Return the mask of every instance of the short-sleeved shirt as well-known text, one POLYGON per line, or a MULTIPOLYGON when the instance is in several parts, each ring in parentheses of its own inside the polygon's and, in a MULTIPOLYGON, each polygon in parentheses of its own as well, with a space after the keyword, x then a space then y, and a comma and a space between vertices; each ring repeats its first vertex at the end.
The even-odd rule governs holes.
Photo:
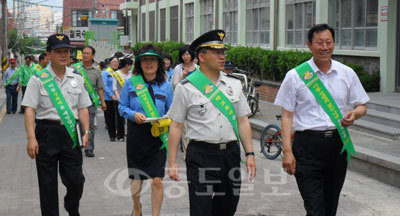
POLYGON ((90 67, 86 68, 86 67, 82 65, 87 75, 95 90, 96 91, 99 89, 104 89, 103 79, 102 78, 102 74, 101 72, 95 64, 92 64, 90 67))
MULTIPOLYGON (((180 123, 186 122, 187 124, 186 137, 191 140, 202 141, 210 143, 222 143, 237 140, 235 132, 230 122, 212 103, 205 95, 192 84, 184 81, 178 84, 175 89, 173 102, 167 116, 173 120, 180 123)), ((251 113, 245 97, 242 91, 241 83, 239 79, 229 76, 222 72, 221 71, 216 85, 221 91, 232 103, 235 109, 236 117, 239 118, 251 113)))
MULTIPOLYGON (((308 88, 301 79, 295 69, 291 69, 286 75, 277 94, 274 104, 294 113, 293 122, 293 128, 298 131, 309 130, 326 130, 335 129, 335 126, 308 88)), ((369 98, 364 89, 356 73, 349 67, 341 63, 331 59, 331 67, 327 73, 327 74, 322 73, 311 58, 308 62, 328 90, 338 106, 342 115, 357 106, 368 102, 369 98)))
MULTIPOLYGON (((135 88, 132 84, 131 80, 127 79, 123 87, 121 92, 119 104, 118 109, 121 116, 134 122, 136 122, 134 116, 137 111, 145 115, 146 115, 144 110, 137 96, 135 88)), ((159 84, 155 82, 151 84, 153 90, 155 101, 155 105, 158 111, 160 116, 164 116, 168 111, 172 103, 173 95, 172 86, 170 82, 165 81, 159 84)), ((147 88, 149 88, 149 83, 145 83, 147 88)))
POLYGON ((9 85, 15 86, 14 85, 18 84, 18 77, 19 79, 18 73, 18 69, 16 68, 12 69, 11 67, 8 67, 5 71, 3 79, 3 84, 5 85, 8 80, 15 74, 13 73, 17 73, 16 76, 16 78, 12 81, 11 82, 9 85))
MULTIPOLYGON (((122 90, 123 85, 122 87, 114 76, 113 81, 113 91, 118 90, 116 91, 120 94, 122 90)), ((132 71, 130 70, 129 70, 127 75, 124 74, 120 72, 120 69, 119 71, 118 69, 117 74, 118 72, 125 81, 125 83, 130 81, 129 79, 132 75, 132 71)))
MULTIPOLYGON (((67 67, 65 73, 63 80, 60 80, 55 74, 50 66, 46 68, 54 78, 64 97, 66 101, 73 113, 75 119, 78 119, 78 109, 89 107, 92 103, 88 94, 84 86, 84 82, 83 78, 79 75, 74 73, 72 69, 67 67)), ((28 83, 24 98, 22 102, 22 106, 27 106, 36 109, 36 119, 56 120, 60 120, 60 117, 50 98, 49 94, 40 80, 35 74, 28 83)))

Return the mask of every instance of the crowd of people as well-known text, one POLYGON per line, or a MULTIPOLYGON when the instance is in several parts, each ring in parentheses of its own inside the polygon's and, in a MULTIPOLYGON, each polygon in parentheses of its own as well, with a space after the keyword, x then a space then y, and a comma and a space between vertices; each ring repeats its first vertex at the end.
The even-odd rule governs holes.
MULTIPOLYGON (((151 207, 153 215, 160 215, 163 198, 163 186, 162 181, 166 173, 173 181, 179 181, 179 167, 177 161, 178 148, 183 142, 189 193, 190 215, 234 215, 239 201, 241 184, 240 161, 244 160, 250 180, 256 177, 256 169, 250 124, 247 116, 251 113, 241 88, 241 80, 230 74, 236 69, 234 63, 226 59, 225 32, 221 30, 212 30, 200 36, 191 43, 180 48, 178 58, 180 63, 175 66, 169 53, 162 53, 159 47, 149 44, 145 45, 134 54, 118 52, 98 64, 93 61, 97 50, 87 45, 82 51, 82 61, 71 64, 70 53, 71 46, 68 36, 59 33, 48 37, 46 53, 39 55, 39 64, 33 64, 30 56, 25 57, 25 63, 17 68, 15 59, 10 59, 10 67, 6 70, 3 81, 7 94, 7 114, 16 113, 18 92, 22 90, 23 98, 20 111, 25 114, 25 123, 28 140, 27 149, 28 155, 35 160, 38 174, 42 215, 58 215, 57 180, 58 167, 62 181, 68 190, 63 205, 70 215, 79 215, 79 201, 82 195, 85 180, 82 169, 83 158, 79 145, 84 149, 85 156, 94 158, 94 142, 96 113, 99 108, 103 111, 110 142, 126 142, 126 155, 133 205, 132 216, 142 215, 141 193, 143 181, 151 180, 151 207), (242 146, 245 160, 240 158, 242 146)), ((334 30, 326 24, 320 24, 310 28, 307 44, 314 58, 288 72, 278 93, 275 104, 282 107, 283 168, 291 175, 295 175, 308 215, 335 215, 346 172, 348 150, 341 154, 342 146, 352 145, 345 128, 366 113, 366 103, 369 99, 354 71, 331 58, 334 46, 334 30), (315 91, 330 95, 334 99, 323 105, 315 91), (320 89, 311 89, 307 83, 314 78, 319 78, 313 82, 320 89), (292 127, 296 132, 292 146, 290 138, 292 127), (325 84, 326 90, 320 90, 325 84), (321 144, 328 144, 322 149, 321 144)))

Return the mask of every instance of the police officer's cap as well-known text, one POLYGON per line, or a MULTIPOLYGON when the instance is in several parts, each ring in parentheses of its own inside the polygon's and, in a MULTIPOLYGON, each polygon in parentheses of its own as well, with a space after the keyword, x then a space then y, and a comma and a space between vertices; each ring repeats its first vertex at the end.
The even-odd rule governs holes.
POLYGON ((233 62, 229 60, 226 60, 225 63, 224 68, 227 69, 235 69, 235 66, 233 62))
POLYGON ((217 29, 218 30, 212 30, 206 33, 205 33, 192 42, 190 46, 192 50, 197 51, 201 48, 220 49, 228 49, 224 46, 223 40, 225 37, 225 32, 226 31, 217 29))
POLYGON ((47 42, 47 46, 52 50, 60 48, 65 48, 63 47, 69 48, 71 47, 69 38, 67 35, 63 34, 54 34, 50 36, 49 35, 47 42))

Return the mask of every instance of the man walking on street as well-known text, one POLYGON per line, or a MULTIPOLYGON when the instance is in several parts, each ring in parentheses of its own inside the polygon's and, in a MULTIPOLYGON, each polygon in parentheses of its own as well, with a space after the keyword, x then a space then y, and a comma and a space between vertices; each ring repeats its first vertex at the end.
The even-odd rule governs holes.
POLYGON ((50 58, 46 53, 43 53, 39 55, 39 63, 35 65, 36 70, 38 70, 39 71, 43 69, 48 65, 50 58))
MULTIPOLYGON (((19 81, 19 88, 22 89, 22 99, 24 98, 26 87, 32 75, 34 74, 35 68, 34 64, 32 62, 32 57, 30 56, 26 56, 25 59, 25 63, 18 69, 19 81)), ((19 113, 23 114, 24 112, 24 108, 21 104, 20 112, 19 113)))
POLYGON ((366 114, 366 104, 369 99, 356 74, 352 69, 339 62, 331 59, 335 44, 335 33, 332 27, 326 24, 319 24, 309 29, 307 46, 313 54, 313 58, 289 71, 286 75, 275 100, 275 105, 282 106, 282 129, 283 155, 282 164, 284 169, 291 175, 295 175, 298 187, 304 202, 304 206, 308 215, 325 216, 332 216, 336 215, 337 208, 341 190, 344 183, 348 161, 354 151, 347 129, 355 120, 360 118, 366 114), (291 142, 291 133, 292 127, 296 131, 293 141, 293 148, 291 142))
POLYGON ((17 107, 18 93, 20 89, 18 85, 18 74, 16 66, 16 60, 15 58, 11 58, 9 62, 10 62, 10 67, 6 69, 3 79, 4 88, 6 89, 7 100, 6 104, 7 114, 11 114, 11 113, 15 114, 17 110, 17 107))
POLYGON ((191 49, 196 51, 200 65, 200 70, 196 69, 193 73, 183 80, 176 86, 173 102, 167 116, 172 119, 168 142, 168 175, 173 181, 178 181, 178 165, 176 161, 178 148, 182 132, 183 124, 186 120, 187 126, 186 135, 190 141, 187 148, 186 157, 187 177, 189 190, 190 210, 190 215, 234 215, 238 206, 241 183, 240 164, 240 152, 239 141, 243 145, 247 159, 246 161, 247 171, 252 180, 256 174, 256 169, 249 121, 247 117, 250 111, 242 91, 240 80, 223 73, 225 60, 225 52, 226 48, 223 42, 225 35, 224 30, 213 30, 202 35, 191 44, 191 49))
POLYGON ((83 186, 85 180, 82 169, 82 153, 80 147, 80 140, 78 137, 77 124, 80 124, 82 131, 82 146, 86 147, 88 143, 89 131, 89 119, 87 106, 88 108, 91 104, 89 96, 84 86, 84 80, 80 74, 74 73, 72 69, 68 68, 70 53, 70 42, 68 36, 61 34, 56 34, 49 36, 46 49, 51 61, 51 65, 36 73, 29 82, 27 87, 26 96, 22 101, 22 105, 26 106, 25 121, 25 126, 28 140, 27 149, 27 153, 32 159, 36 159, 36 163, 40 195, 41 215, 52 216, 59 216, 58 191, 58 168, 61 179, 66 188, 67 192, 64 198, 64 206, 70 216, 79 216, 79 204, 83 191, 83 186))
POLYGON ((88 146, 85 150, 85 155, 88 157, 94 157, 94 138, 95 134, 94 121, 96 115, 97 107, 101 105, 103 111, 107 110, 106 109, 106 104, 104 100, 104 86, 101 72, 98 68, 94 63, 95 50, 92 46, 88 46, 83 49, 82 56, 82 63, 78 63, 74 65, 74 69, 78 71, 83 77, 85 81, 85 85, 90 97, 92 101, 92 105, 88 107, 89 114, 90 130, 90 134, 89 139, 88 146))

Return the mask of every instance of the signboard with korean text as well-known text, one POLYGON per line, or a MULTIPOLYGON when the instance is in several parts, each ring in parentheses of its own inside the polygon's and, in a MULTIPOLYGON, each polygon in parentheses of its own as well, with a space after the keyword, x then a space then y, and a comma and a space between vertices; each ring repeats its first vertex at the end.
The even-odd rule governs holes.
POLYGON ((64 35, 65 33, 69 37, 71 41, 85 41, 85 32, 89 30, 89 28, 87 27, 64 27, 64 35))

